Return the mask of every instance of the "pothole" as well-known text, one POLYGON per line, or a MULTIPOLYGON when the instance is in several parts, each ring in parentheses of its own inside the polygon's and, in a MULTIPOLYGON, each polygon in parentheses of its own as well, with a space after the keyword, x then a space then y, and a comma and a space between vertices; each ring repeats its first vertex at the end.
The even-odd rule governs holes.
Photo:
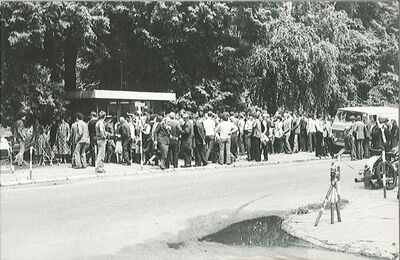
POLYGON ((281 228, 283 220, 281 217, 275 216, 269 216, 242 221, 231 225, 215 233, 200 238, 199 241, 215 242, 227 245, 248 246, 280 247, 287 247, 301 244, 305 246, 305 242, 297 238, 290 235, 281 228))
POLYGON ((179 241, 177 242, 171 243, 167 243, 167 246, 170 248, 174 249, 178 249, 184 246, 184 242, 179 241))

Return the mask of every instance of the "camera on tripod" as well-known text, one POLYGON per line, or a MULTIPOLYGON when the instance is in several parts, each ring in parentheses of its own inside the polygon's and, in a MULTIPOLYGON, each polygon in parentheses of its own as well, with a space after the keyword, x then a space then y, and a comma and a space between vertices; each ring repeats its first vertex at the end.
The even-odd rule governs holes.
POLYGON ((338 162, 333 162, 331 163, 330 174, 330 178, 331 182, 341 181, 340 180, 340 166, 338 162))

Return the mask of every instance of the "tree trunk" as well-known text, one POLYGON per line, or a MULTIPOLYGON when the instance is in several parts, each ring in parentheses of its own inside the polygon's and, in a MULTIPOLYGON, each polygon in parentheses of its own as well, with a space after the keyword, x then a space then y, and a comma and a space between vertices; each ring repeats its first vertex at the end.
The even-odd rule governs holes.
POLYGON ((60 57, 58 53, 59 53, 58 42, 57 40, 52 33, 46 33, 44 38, 44 42, 43 44, 45 53, 47 57, 47 62, 50 69, 51 77, 51 81, 56 82, 61 82, 62 80, 62 72, 60 69, 59 63, 61 62, 59 58, 60 57))
POLYGON ((75 91, 76 89, 76 67, 77 53, 78 49, 76 44, 72 40, 68 38, 64 45, 64 62, 65 70, 64 74, 65 90, 68 91, 75 91))

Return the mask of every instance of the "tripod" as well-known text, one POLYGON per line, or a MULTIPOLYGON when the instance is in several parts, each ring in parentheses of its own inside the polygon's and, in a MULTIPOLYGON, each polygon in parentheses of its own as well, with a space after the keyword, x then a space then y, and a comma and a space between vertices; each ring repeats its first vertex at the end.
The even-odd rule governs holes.
POLYGON ((331 220, 331 224, 334 224, 334 208, 336 208, 337 214, 338 222, 341 222, 340 205, 340 165, 339 166, 340 160, 340 156, 339 154, 337 162, 332 162, 330 174, 330 186, 326 195, 324 199, 322 207, 321 207, 315 222, 313 226, 317 226, 327 203, 330 201, 331 220))

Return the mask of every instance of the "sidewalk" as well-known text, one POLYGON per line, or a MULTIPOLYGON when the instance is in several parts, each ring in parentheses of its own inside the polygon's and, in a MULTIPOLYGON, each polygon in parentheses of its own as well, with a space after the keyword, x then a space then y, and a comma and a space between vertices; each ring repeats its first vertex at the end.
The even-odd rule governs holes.
POLYGON ((300 152, 301 153, 287 155, 283 154, 269 155, 269 161, 254 162, 256 161, 247 161, 244 156, 240 157, 239 160, 230 165, 209 164, 209 165, 202 167, 180 168, 184 164, 183 160, 179 160, 179 168, 175 169, 167 169, 163 171, 157 166, 144 165, 142 170, 140 164, 133 164, 130 166, 124 166, 112 163, 105 165, 106 174, 96 174, 94 167, 88 167, 85 169, 72 169, 70 164, 65 164, 49 166, 38 166, 33 168, 32 175, 32 179, 29 179, 30 173, 29 168, 16 169, 13 175, 7 168, 2 168, 0 171, 0 186, 10 186, 45 183, 52 184, 56 183, 82 179, 100 178, 108 176, 119 176, 128 175, 132 176, 136 175, 138 176, 153 174, 162 174, 170 172, 195 170, 202 169, 204 170, 211 169, 237 167, 241 167, 260 166, 274 164, 300 162, 314 160, 321 160, 316 158, 314 153, 300 152))
POLYGON ((396 259, 399 255, 399 214, 399 202, 397 199, 397 188, 391 191, 388 191, 386 200, 383 197, 383 190, 368 190, 362 189, 354 190, 354 194, 350 194, 349 203, 341 210, 342 222, 338 223, 335 211, 335 224, 330 225, 330 209, 325 209, 318 227, 314 227, 314 223, 318 213, 316 209, 307 214, 299 215, 290 215, 283 223, 282 228, 292 235, 302 239, 320 247, 332 250, 366 256, 387 259, 396 259))

